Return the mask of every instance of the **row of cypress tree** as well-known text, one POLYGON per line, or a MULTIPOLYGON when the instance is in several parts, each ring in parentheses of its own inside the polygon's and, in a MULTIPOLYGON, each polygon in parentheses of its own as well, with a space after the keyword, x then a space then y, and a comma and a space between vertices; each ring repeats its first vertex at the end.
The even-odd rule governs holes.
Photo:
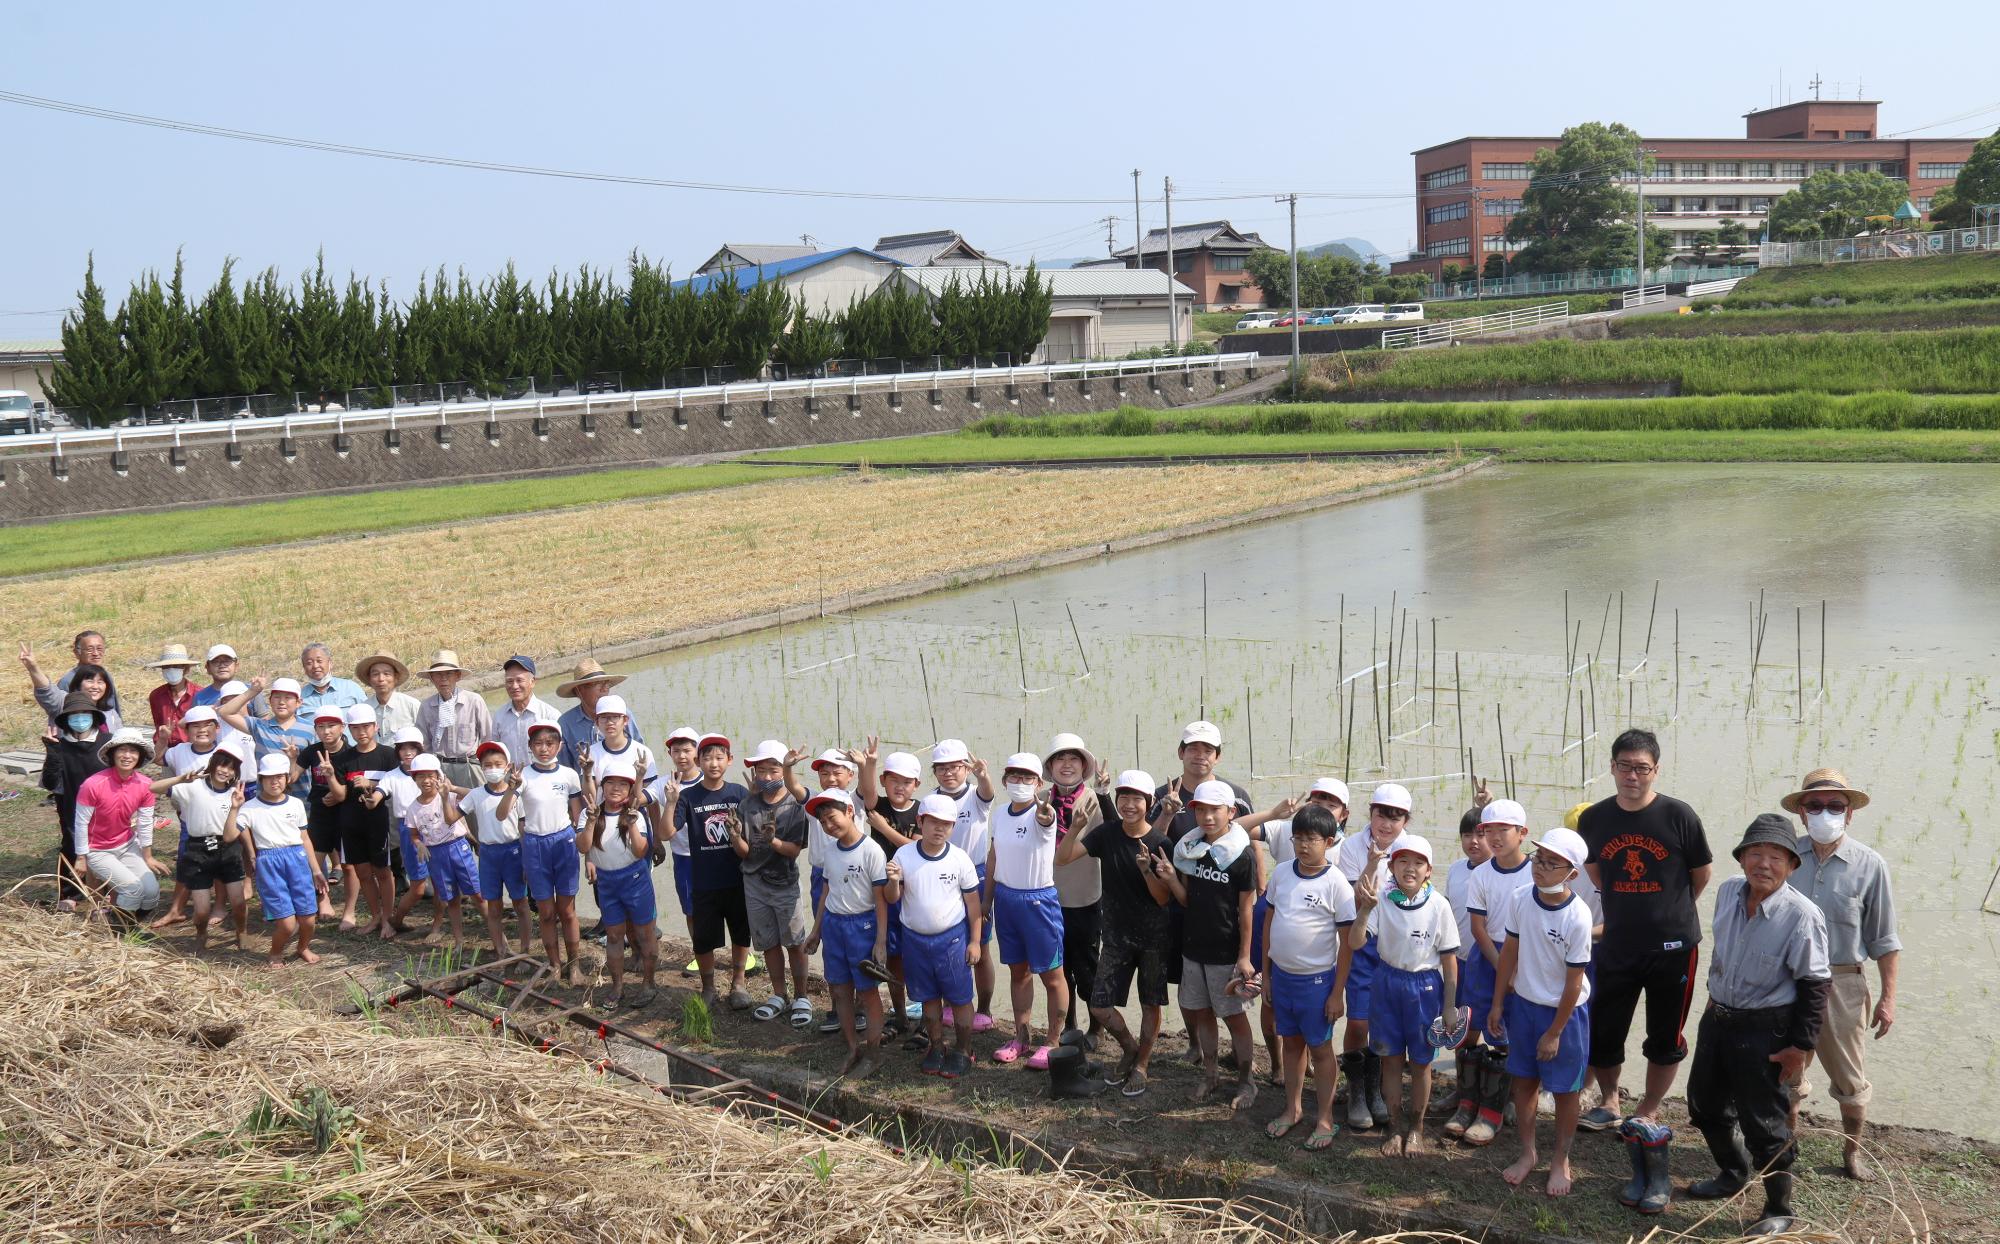
POLYGON ((512 378, 561 376, 574 380, 618 372, 629 389, 668 383, 688 369, 728 368, 744 378, 760 374, 768 361, 809 368, 836 357, 920 359, 938 355, 1027 357, 1046 332, 1050 298, 1032 265, 1020 282, 991 277, 949 285, 935 300, 896 281, 831 317, 814 314, 773 280, 741 287, 734 277, 676 289, 666 268, 634 251, 623 280, 585 264, 572 275, 550 274, 542 283, 522 279, 512 266, 477 284, 463 272, 421 278, 414 298, 400 304, 381 286, 353 275, 337 285, 321 254, 293 288, 271 268, 239 281, 232 259, 205 293, 190 294, 179 255, 168 281, 151 271, 136 280, 115 312, 109 309, 90 260, 77 306, 62 326, 63 355, 45 384, 53 405, 93 424, 176 400, 254 395, 375 393, 385 405, 389 386, 463 383, 480 394, 499 394, 512 378))

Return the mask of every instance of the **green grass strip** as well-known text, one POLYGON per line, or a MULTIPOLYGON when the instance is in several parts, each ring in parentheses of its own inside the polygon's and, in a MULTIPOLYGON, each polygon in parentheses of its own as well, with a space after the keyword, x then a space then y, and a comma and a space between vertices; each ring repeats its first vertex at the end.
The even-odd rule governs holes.
POLYGON ((1766 269, 1740 283, 1725 299, 1730 306, 1809 306, 1815 299, 1878 303, 1903 303, 1939 299, 2000 298, 2000 254, 1965 253, 1956 255, 1904 260, 1882 260, 1766 269))
POLYGON ((381 533, 412 527, 466 521, 596 503, 672 496, 685 492, 825 473, 809 468, 775 470, 726 464, 656 467, 499 481, 442 485, 199 508, 162 514, 118 515, 58 521, 9 529, 0 547, 0 577, 90 567, 108 563, 210 553, 332 536, 381 533))
POLYGON ((1961 299, 1947 301, 1898 304, 1861 304, 1819 307, 1784 307, 1741 310, 1729 309, 1689 314, 1651 314, 1623 317, 1610 321, 1611 337, 1618 339, 1670 337, 1674 338, 1814 332, 1904 332, 2000 325, 2000 300, 1961 299))

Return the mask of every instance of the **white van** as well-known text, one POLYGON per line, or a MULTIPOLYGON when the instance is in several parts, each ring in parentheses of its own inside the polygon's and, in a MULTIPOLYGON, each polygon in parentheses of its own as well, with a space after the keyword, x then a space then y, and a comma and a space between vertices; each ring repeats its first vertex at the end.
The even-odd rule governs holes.
POLYGON ((44 421, 35 412, 35 403, 27 392, 19 390, 0 390, 0 435, 23 435, 39 432, 44 421))
POLYGON ((1351 324, 1381 322, 1386 318, 1385 307, 1381 304, 1361 304, 1339 309, 1331 319, 1334 324, 1351 324))
POLYGON ((1403 321, 1420 321, 1424 319, 1424 308, 1422 303, 1389 304, 1384 311, 1383 319, 1390 322, 1403 321))
POLYGON ((1235 325, 1235 331, 1245 331, 1261 328, 1272 327, 1281 316, 1279 311, 1253 311, 1245 314, 1235 325))

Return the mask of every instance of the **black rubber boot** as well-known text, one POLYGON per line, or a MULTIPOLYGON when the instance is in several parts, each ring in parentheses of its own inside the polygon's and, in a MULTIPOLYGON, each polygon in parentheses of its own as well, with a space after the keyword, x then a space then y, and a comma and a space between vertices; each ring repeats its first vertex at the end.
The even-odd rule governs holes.
POLYGON ((1798 1221, 1789 1202, 1794 1178, 1789 1171, 1775 1171, 1763 1175, 1765 1199, 1762 1217, 1746 1231, 1746 1235, 1757 1236, 1779 1235, 1794 1230, 1798 1221))
POLYGON ((1390 1125, 1393 1121, 1382 1090, 1382 1068, 1380 1056, 1370 1050, 1365 1053, 1364 1070, 1367 1108, 1375 1125, 1382 1127, 1390 1125))
POLYGON ((1670 1161, 1670 1147, 1673 1134, 1670 1128, 1656 1122, 1638 1120, 1635 1128, 1641 1139, 1646 1182, 1644 1192, 1636 1208, 1641 1215, 1662 1215, 1671 1206, 1672 1192, 1670 1161))
POLYGON ((1485 1060, 1477 1050, 1467 1051, 1461 1050, 1455 1055, 1456 1073, 1456 1109, 1443 1127, 1443 1134, 1453 1138, 1462 1137, 1477 1115, 1485 1067, 1485 1060))
POLYGON ((1483 1147, 1492 1143, 1503 1126, 1506 1107, 1511 1096, 1512 1080, 1505 1067, 1505 1054, 1489 1049, 1481 1057, 1484 1067, 1481 1079, 1481 1092, 1477 1115, 1468 1126, 1462 1138, 1464 1143, 1476 1147, 1483 1147))
POLYGON ((1072 1046, 1058 1046, 1049 1056, 1047 1066, 1051 1097, 1057 1100, 1092 1097, 1104 1087, 1102 1081, 1091 1076, 1088 1061, 1082 1050, 1072 1046))
POLYGON ((1369 1109, 1364 1067, 1367 1055, 1359 1050, 1345 1053, 1340 1056, 1340 1067, 1347 1084, 1347 1125, 1350 1130, 1366 1131, 1374 1127, 1374 1118, 1369 1109))
POLYGON ((1645 1195, 1647 1180, 1643 1141, 1639 1132, 1628 1126, 1621 1126, 1619 1133, 1626 1147, 1632 1173, 1632 1177, 1619 1193, 1619 1203, 1629 1208, 1638 1208, 1645 1195))
POLYGON ((1751 1170, 1750 1156, 1731 1127, 1704 1131, 1704 1137, 1718 1166, 1718 1175, 1695 1183, 1686 1191, 1693 1198, 1707 1200, 1727 1199, 1739 1193, 1749 1182, 1751 1170))

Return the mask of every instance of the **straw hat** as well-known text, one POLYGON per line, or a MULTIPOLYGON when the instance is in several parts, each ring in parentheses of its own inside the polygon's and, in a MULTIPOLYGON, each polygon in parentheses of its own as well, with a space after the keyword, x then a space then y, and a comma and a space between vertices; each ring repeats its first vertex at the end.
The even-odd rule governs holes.
POLYGON ((454 650, 446 649, 438 649, 435 654, 432 663, 422 672, 426 675, 443 672, 465 672, 454 650))
POLYGON ((145 664, 145 668, 158 668, 173 667, 194 668, 202 663, 191 657, 184 644, 169 644, 164 646, 158 659, 145 664))
POLYGON ((1851 810, 1858 810, 1867 806, 1871 799, 1866 793, 1850 786, 1842 773, 1830 766, 1810 771, 1802 780, 1799 789, 1783 797, 1779 802, 1786 811, 1797 814, 1802 799, 1810 793, 1837 793, 1846 795, 1851 810))
POLYGON ((135 727, 122 727, 101 744, 98 750, 98 758, 109 767, 111 763, 110 757, 113 750, 122 746, 134 746, 141 754, 141 765, 151 762, 156 754, 150 735, 135 727))
POLYGON ((398 658, 392 654, 380 650, 358 662, 355 668, 355 680, 367 684, 369 671, 377 664, 387 664, 395 671, 398 687, 409 680, 409 668, 398 658))
POLYGON ((602 682, 607 689, 625 681, 624 675, 608 675, 594 658, 583 658, 579 662, 571 679, 558 685, 555 692, 561 698, 576 698, 576 687, 587 683, 602 682))

